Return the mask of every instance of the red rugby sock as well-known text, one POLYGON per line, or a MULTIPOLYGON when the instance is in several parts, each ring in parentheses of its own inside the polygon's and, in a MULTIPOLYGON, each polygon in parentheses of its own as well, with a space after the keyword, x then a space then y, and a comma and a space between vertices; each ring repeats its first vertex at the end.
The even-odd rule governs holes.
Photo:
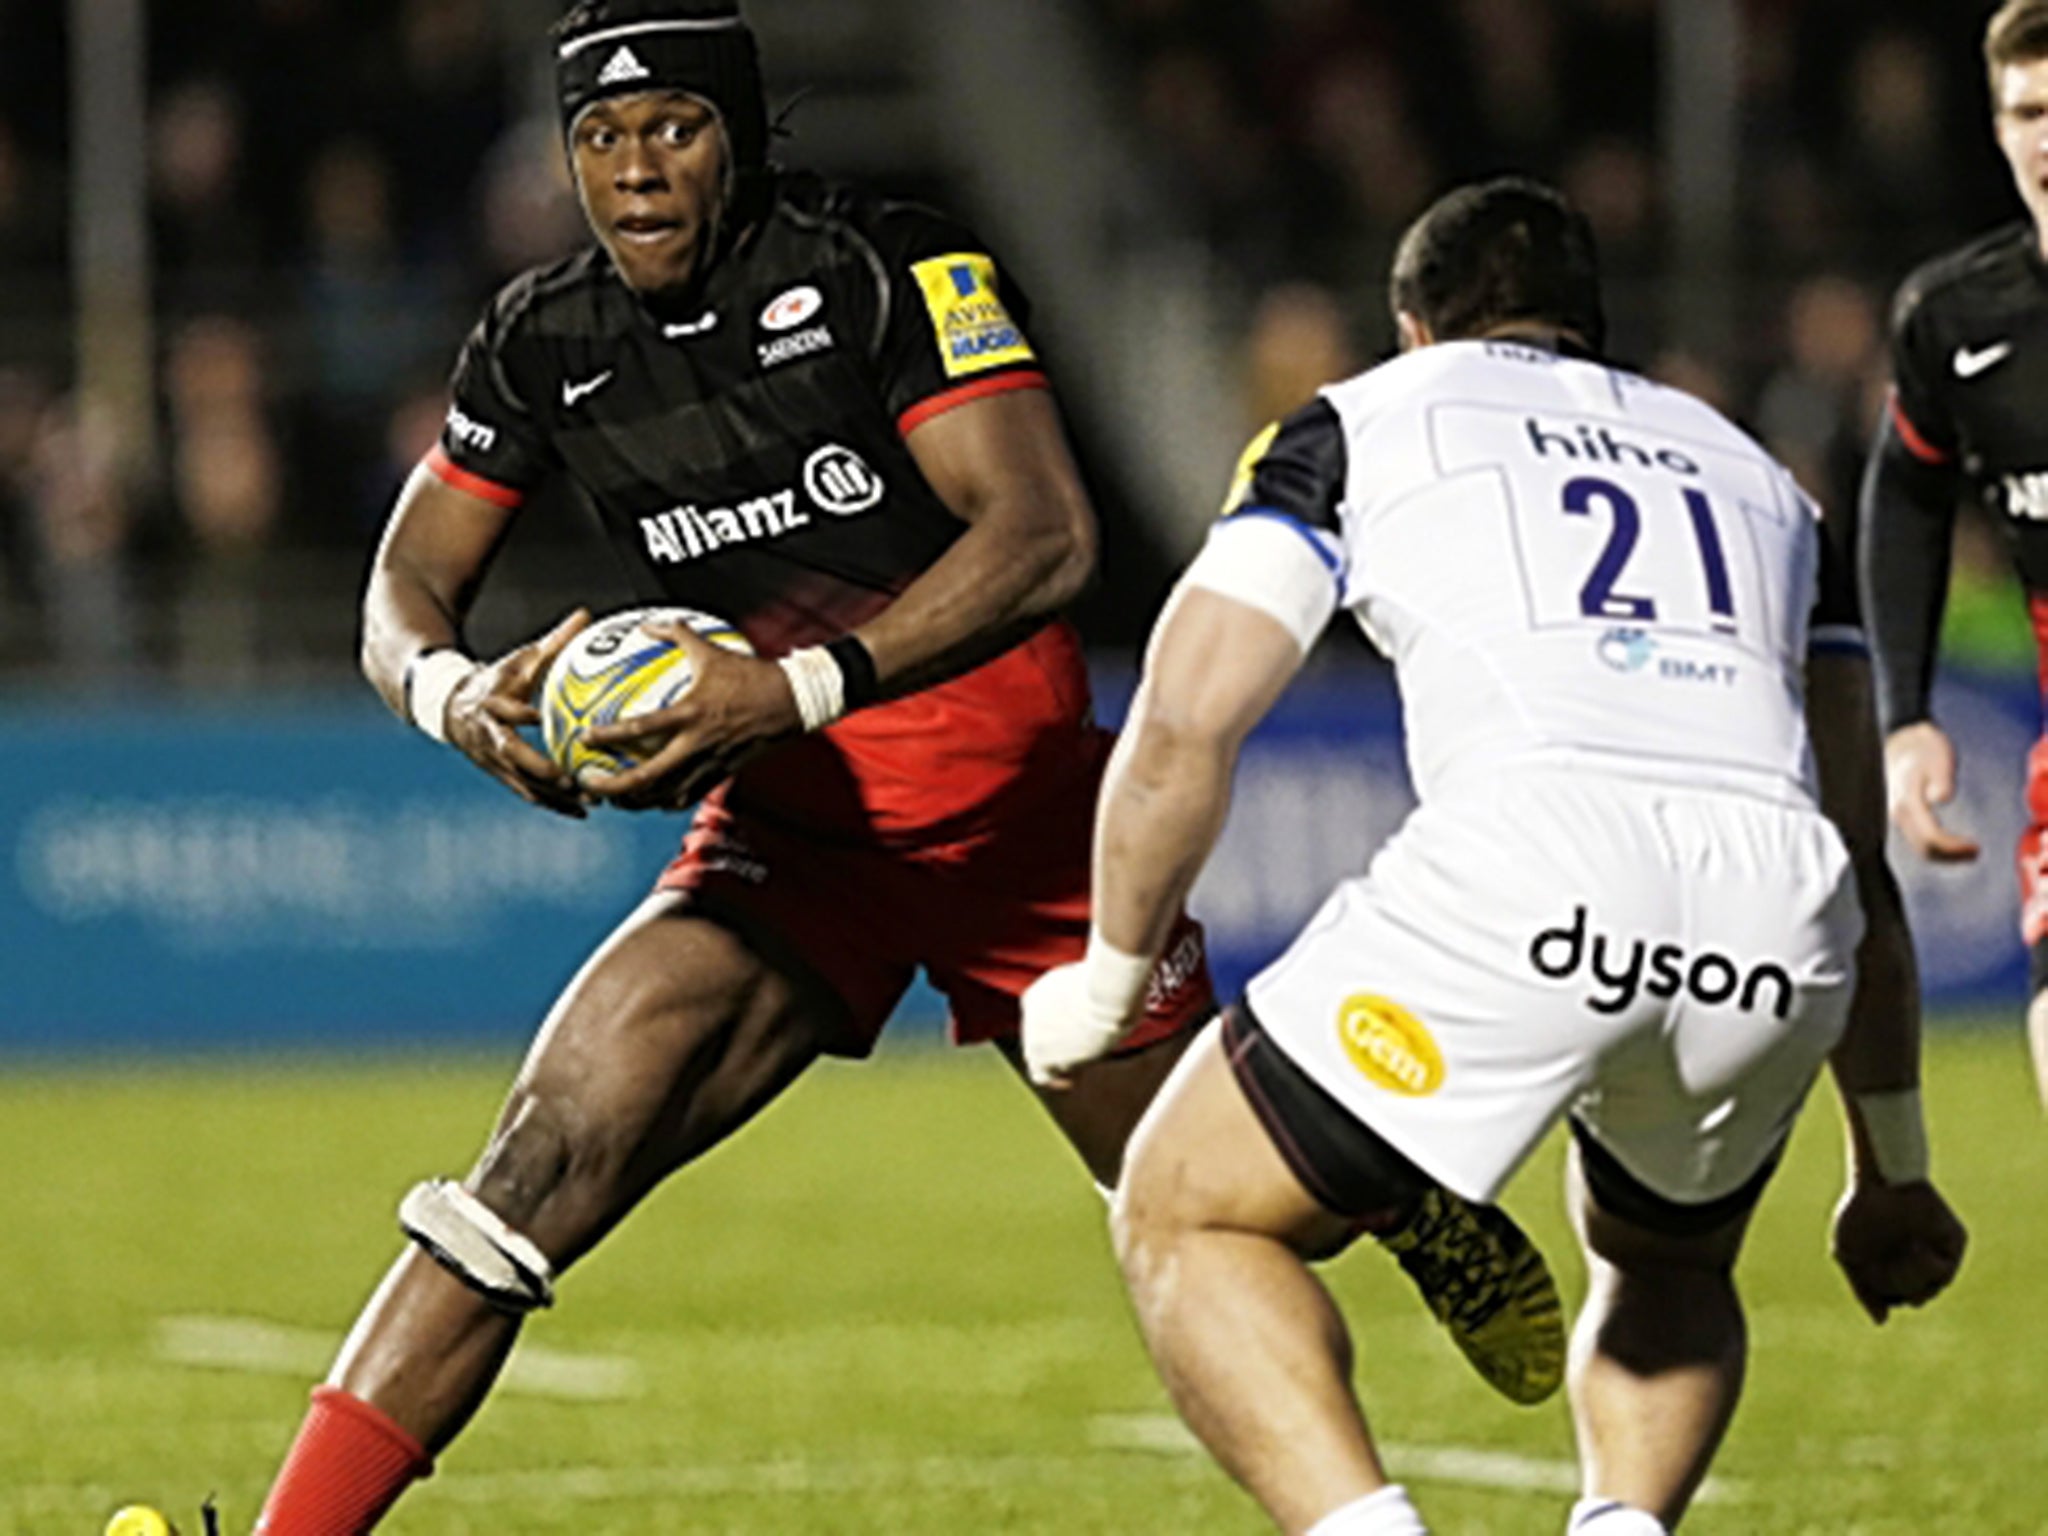
POLYGON ((315 1388, 311 1407, 255 1527, 255 1536, 362 1536, 371 1531, 410 1484, 431 1474, 432 1463, 422 1444, 377 1408, 335 1387, 315 1388))

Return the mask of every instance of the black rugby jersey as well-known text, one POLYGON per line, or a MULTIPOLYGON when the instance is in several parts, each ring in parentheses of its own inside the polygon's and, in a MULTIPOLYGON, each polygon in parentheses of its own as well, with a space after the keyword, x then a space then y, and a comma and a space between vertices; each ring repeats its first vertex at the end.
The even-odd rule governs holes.
POLYGON ((1865 605, 1878 665, 1881 710, 1887 731, 1926 717, 1939 625, 1949 572, 1953 516, 1963 493, 1976 497, 2010 544, 2040 637, 2048 637, 2048 272, 2031 222, 2000 229, 1919 268, 1900 286, 1890 329, 1894 386, 1863 486, 1861 555, 1865 605))
MULTIPOLYGON (((1029 306, 976 235, 927 209, 877 198, 807 174, 776 174, 759 218, 705 278, 696 313, 658 316, 634 298, 600 248, 517 279, 499 294, 461 353, 446 430, 427 467, 448 483, 503 507, 517 507, 546 476, 564 475, 595 507, 641 598, 690 606, 729 620, 769 657, 840 636, 887 605, 966 531, 924 478, 905 441, 918 426, 951 408, 998 393, 1047 385, 1024 329, 1029 306)), ((720 794, 800 828, 837 836, 921 838, 984 824, 1027 795, 1064 792, 1062 774, 1093 762, 1086 664, 1071 626, 1055 621, 995 660, 919 692, 871 707, 756 759, 720 794)))
POLYGON ((807 174, 778 173, 761 218, 703 282, 701 313, 658 319, 621 282, 601 248, 517 278, 499 294, 465 345, 454 376, 452 409, 430 468, 451 484, 505 507, 517 506, 545 476, 562 472, 593 503, 640 596, 696 607, 730 620, 769 656, 839 636, 885 606, 965 531, 925 481, 903 440, 924 420, 968 399, 1046 383, 1024 330, 1029 304, 973 233, 925 208, 882 200, 807 174))

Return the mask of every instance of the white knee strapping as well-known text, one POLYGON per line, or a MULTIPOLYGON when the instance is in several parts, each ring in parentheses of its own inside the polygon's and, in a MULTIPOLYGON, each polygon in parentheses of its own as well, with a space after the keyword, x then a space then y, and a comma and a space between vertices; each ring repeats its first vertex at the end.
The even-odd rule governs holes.
POLYGON ((1308 1532, 1306 1536, 1429 1536, 1428 1529, 1402 1485, 1393 1484, 1324 1515, 1308 1532))
POLYGON ((1611 1499, 1591 1497, 1579 1500, 1574 1507, 1567 1530, 1569 1536, 1644 1536, 1668 1536, 1667 1528, 1651 1514, 1611 1499))
POLYGON ((448 1270, 503 1309, 517 1314, 552 1305, 553 1298, 553 1266, 530 1239, 515 1231, 472 1194, 451 1180, 428 1180, 414 1187, 404 1198, 397 1213, 402 1229, 448 1270))

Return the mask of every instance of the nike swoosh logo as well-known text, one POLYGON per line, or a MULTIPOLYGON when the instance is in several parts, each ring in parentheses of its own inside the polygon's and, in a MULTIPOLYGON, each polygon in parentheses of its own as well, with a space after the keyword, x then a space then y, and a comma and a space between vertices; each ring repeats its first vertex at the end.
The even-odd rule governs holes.
POLYGON ((609 370, 591 379, 580 383, 563 382, 562 399, 564 407, 572 407, 610 382, 614 376, 614 371, 609 370))
POLYGON ((1957 377, 1964 379, 1974 378, 2006 359, 2013 350, 2013 345, 2009 340, 1976 350, 1960 346, 1953 356, 1953 368, 1957 377))
POLYGON ((700 336, 715 330, 720 320, 716 311, 708 313, 696 322, 668 324, 663 327, 665 338, 674 339, 700 336))

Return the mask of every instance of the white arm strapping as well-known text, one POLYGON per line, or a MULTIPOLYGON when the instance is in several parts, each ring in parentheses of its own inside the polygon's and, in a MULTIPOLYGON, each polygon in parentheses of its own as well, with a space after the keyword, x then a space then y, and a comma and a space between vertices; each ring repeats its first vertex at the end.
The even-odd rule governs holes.
POLYGON ((1239 514, 1218 524, 1182 579, 1185 587, 1198 587, 1232 599, 1271 616, 1295 637, 1304 655, 1311 649, 1339 605, 1341 555, 1334 539, 1288 518, 1251 513, 1239 514))
POLYGON ((413 724, 434 740, 445 743, 447 739, 446 711, 455 691, 481 668, 481 663, 455 649, 439 649, 417 657, 411 662, 406 682, 406 704, 413 724))
POLYGON ((1021 998, 1021 1047, 1031 1080, 1042 1085, 1058 1080, 1073 1069, 1111 1053, 1144 1005, 1156 961, 1122 951, 1091 928, 1085 959, 1047 971, 1028 987, 1021 998))
POLYGON ((813 646, 793 652, 778 663, 789 683, 805 733, 813 733, 837 721, 846 713, 845 676, 837 660, 823 646, 813 646))

